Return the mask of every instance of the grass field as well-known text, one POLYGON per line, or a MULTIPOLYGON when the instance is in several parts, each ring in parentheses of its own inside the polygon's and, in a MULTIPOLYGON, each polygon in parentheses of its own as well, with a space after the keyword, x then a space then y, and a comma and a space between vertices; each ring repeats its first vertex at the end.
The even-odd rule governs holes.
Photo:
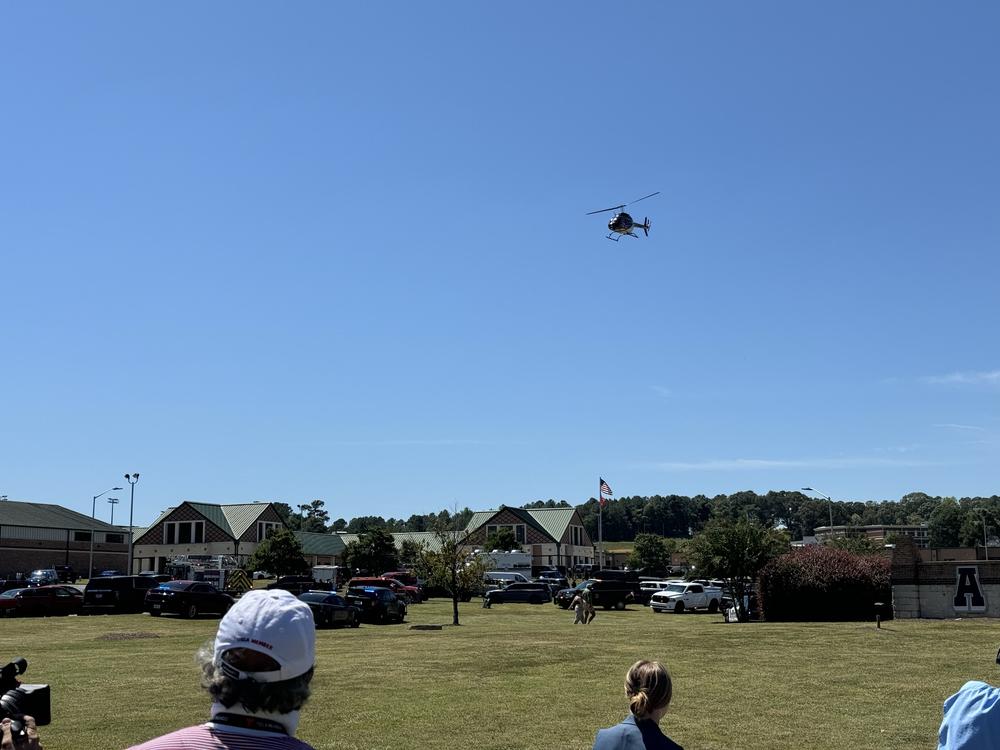
MULTIPOLYGON (((969 678, 998 682, 1000 670, 993 662, 1000 639, 1000 622, 989 620, 887 622, 880 631, 870 623, 726 625, 718 615, 655 615, 643 608, 599 613, 592 626, 572 626, 572 615, 554 606, 503 605, 483 610, 476 601, 461 606, 462 626, 450 627, 450 603, 438 600, 411 607, 408 623, 446 623, 442 631, 416 631, 396 624, 319 632, 314 696, 304 710, 298 736, 318 748, 349 750, 416 747, 432 749, 591 748, 596 729, 616 723, 626 711, 621 685, 626 668, 639 657, 665 661, 674 677, 674 701, 662 725, 667 733, 689 750, 701 748, 934 748, 943 700, 969 678)), ((199 687, 192 653, 215 633, 217 619, 185 620, 134 615, 107 616, 4 620, 0 626, 0 654, 29 659, 26 681, 52 684, 54 723, 41 729, 45 750, 87 747, 120 748, 205 719, 208 703, 199 687)))

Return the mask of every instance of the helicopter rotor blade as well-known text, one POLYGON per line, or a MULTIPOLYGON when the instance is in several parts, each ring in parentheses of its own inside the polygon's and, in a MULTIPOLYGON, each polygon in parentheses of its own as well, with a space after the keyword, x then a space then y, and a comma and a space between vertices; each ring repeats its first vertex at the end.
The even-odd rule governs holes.
POLYGON ((585 215, 590 215, 605 212, 611 211, 615 211, 619 209, 624 208, 626 204, 622 204, 617 206, 599 210, 585 213, 585 215))
POLYGON ((635 203, 657 195, 660 194, 660 191, 656 191, 656 192, 635 200, 625 205, 631 205, 635 203))

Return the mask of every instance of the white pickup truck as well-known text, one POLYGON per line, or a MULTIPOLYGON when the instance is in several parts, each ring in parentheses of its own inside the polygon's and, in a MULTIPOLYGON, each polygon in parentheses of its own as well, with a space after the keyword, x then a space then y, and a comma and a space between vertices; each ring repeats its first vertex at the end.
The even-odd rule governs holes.
POLYGON ((689 583, 679 582, 669 584, 663 589, 655 593, 651 596, 649 605, 653 612, 668 612, 682 613, 689 610, 707 609, 709 613, 715 613, 719 611, 722 598, 722 592, 720 588, 709 586, 694 582, 689 583))

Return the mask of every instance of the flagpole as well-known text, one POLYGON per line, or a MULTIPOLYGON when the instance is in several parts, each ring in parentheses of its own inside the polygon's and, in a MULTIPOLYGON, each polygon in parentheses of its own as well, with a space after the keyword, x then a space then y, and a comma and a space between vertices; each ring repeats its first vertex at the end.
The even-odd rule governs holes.
POLYGON ((604 499, 603 492, 603 487, 599 486, 598 500, 599 506, 599 561, 600 569, 604 569, 603 531, 602 533, 602 519, 604 499))

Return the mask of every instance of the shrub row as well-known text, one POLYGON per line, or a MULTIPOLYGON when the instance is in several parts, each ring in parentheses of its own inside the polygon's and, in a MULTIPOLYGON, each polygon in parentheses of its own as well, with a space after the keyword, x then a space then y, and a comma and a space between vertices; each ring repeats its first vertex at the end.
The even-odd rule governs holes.
POLYGON ((811 546, 797 549, 773 560, 760 572, 758 583, 763 616, 769 621, 819 621, 874 620, 876 612, 876 601, 887 605, 882 611, 883 617, 888 616, 891 598, 890 579, 890 561, 880 554, 860 554, 825 546, 811 546))

